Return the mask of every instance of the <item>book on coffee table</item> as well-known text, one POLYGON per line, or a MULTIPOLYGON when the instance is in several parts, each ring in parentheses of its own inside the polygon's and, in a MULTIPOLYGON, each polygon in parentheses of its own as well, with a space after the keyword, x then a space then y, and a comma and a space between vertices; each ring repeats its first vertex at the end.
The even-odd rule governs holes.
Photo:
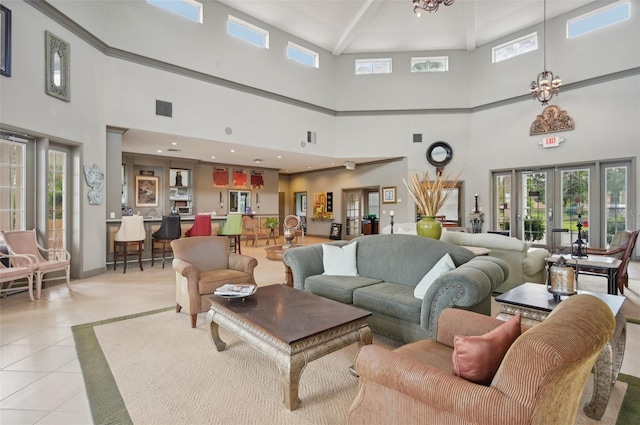
POLYGON ((225 284, 215 290, 214 294, 219 296, 230 297, 240 297, 252 295, 256 291, 257 287, 256 285, 252 285, 246 284, 247 285, 239 284, 225 284))

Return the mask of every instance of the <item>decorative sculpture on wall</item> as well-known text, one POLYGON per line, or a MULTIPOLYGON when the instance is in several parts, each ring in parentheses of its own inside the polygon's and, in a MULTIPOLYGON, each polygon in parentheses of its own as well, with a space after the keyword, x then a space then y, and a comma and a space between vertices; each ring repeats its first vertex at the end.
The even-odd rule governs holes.
POLYGON ((97 164, 93 164, 93 167, 83 166, 84 170, 86 182, 91 188, 88 194, 89 205, 101 205, 103 202, 103 198, 104 174, 98 168, 97 164))
POLYGON ((545 108, 540 115, 537 116, 530 128, 530 135, 534 135, 550 133, 562 131, 574 130, 574 123, 571 117, 567 113, 566 111, 561 110, 558 106, 550 105, 545 108))

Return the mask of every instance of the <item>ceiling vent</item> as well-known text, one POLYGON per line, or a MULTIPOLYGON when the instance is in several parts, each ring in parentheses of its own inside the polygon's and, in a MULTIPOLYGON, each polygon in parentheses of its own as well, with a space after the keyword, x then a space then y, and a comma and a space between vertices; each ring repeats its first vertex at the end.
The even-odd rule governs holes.
POLYGON ((156 115, 170 117, 172 117, 172 103, 170 102, 163 101, 159 100, 156 100, 156 115))
POLYGON ((307 143, 314 144, 316 144, 316 132, 308 131, 307 134, 307 143))

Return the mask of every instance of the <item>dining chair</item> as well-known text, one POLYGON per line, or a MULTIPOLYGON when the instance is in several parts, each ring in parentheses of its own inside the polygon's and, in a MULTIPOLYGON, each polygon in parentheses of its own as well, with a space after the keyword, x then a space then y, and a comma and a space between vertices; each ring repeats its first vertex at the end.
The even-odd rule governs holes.
POLYGON ((294 234, 296 244, 298 240, 298 236, 304 237, 304 231, 301 225, 301 221, 299 216, 295 215, 289 215, 285 217, 284 224, 285 229, 290 229, 294 234))
POLYGON ((156 254, 162 254, 162 267, 164 270, 167 251, 168 252, 173 253, 170 242, 181 237, 181 230, 180 215, 166 215, 162 217, 162 221, 160 227, 156 232, 152 233, 152 258, 151 265, 154 266, 156 254))
MULTIPOLYGON (((48 278, 46 281, 65 279, 67 287, 71 292, 70 281, 70 264, 71 258, 70 254, 67 250, 58 248, 47 249, 43 247, 38 243, 35 229, 30 230, 18 231, 3 231, 2 236, 8 248, 9 254, 29 255, 36 259, 37 266, 34 272, 36 279, 36 293, 35 298, 40 299, 43 280, 44 275, 54 272, 64 271, 66 276, 48 278)), ((26 258, 17 257, 11 260, 13 267, 23 267, 28 266, 29 262, 26 258)))
POLYGON ((144 243, 146 236, 146 232, 144 226, 144 221, 142 216, 135 215, 133 216, 123 216, 120 227, 114 236, 114 244, 113 248, 114 256, 114 270, 116 270, 118 257, 124 260, 123 273, 126 273, 127 261, 128 254, 133 253, 137 253, 140 270, 143 271, 142 260, 142 253, 144 249, 144 243))
POLYGON ((611 242, 607 248, 587 248, 587 254, 592 255, 599 255, 617 258, 622 262, 618 269, 617 278, 617 286, 621 294, 625 293, 623 288, 628 287, 628 265, 636 244, 639 232, 638 230, 632 232, 626 231, 622 231, 616 232, 612 238, 611 242))
POLYGON ((185 233, 186 237, 201 236, 211 236, 211 214, 197 214, 194 218, 194 223, 192 227, 185 233))
POLYGON ((31 301, 35 301, 33 293, 33 282, 34 272, 37 267, 37 260, 33 255, 5 254, 0 252, 0 259, 7 259, 10 263, 11 267, 7 267, 3 262, 0 262, 0 292, 4 293, 3 297, 7 296, 8 292, 15 291, 20 291, 24 289, 24 285, 13 286, 15 282, 25 278, 31 301), (5 287, 5 283, 9 284, 5 287))
POLYGON ((270 233, 262 231, 257 228, 253 218, 246 215, 242 217, 242 232, 246 239, 246 246, 248 246, 248 242, 251 240, 254 247, 259 239, 268 239, 270 233))

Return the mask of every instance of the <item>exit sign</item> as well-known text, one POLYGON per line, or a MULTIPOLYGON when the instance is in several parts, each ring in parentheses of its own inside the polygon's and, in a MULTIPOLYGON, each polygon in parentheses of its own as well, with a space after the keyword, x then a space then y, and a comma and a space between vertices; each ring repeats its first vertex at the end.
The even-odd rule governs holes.
POLYGON ((560 143, 561 143, 565 140, 553 135, 552 137, 546 137, 542 139, 542 143, 541 141, 540 144, 543 148, 558 147, 560 143))

